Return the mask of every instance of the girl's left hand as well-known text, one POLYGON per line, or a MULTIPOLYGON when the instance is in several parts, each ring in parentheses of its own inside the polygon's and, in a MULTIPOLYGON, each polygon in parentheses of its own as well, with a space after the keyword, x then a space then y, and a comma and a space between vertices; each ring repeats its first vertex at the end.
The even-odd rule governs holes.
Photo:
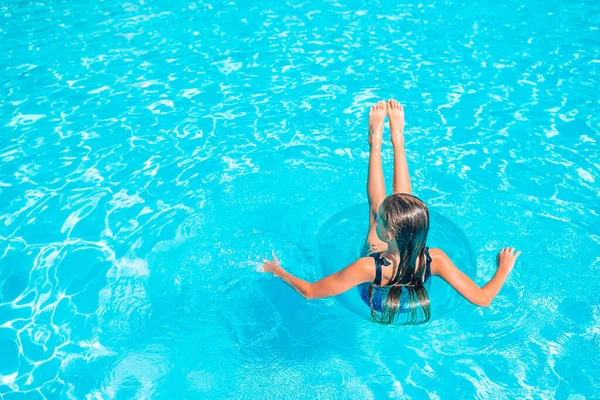
POLYGON ((263 272, 265 272, 274 273, 280 266, 279 260, 277 258, 273 249, 272 253, 273 261, 270 261, 266 259, 263 260, 264 263, 263 268, 263 272))

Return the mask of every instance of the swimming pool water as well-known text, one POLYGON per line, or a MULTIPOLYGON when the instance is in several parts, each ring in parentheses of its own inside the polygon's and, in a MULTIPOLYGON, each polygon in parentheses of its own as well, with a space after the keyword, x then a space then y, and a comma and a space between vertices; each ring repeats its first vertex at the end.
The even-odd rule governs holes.
MULTIPOLYGON (((600 298, 597 279, 600 269, 600 118, 600 5, 596 2, 466 2, 406 3, 342 1, 288 2, 193 2, 41 1, 26 3, 10 0, 0 5, 0 338, 0 395, 3 399, 70 398, 291 398, 594 398, 599 394, 600 298), (287 270, 312 281, 324 275, 316 241, 326 221, 365 200, 367 107, 378 99, 393 97, 405 104, 408 159, 415 193, 468 238, 473 264, 462 265, 480 285, 493 276, 495 253, 504 245, 524 251, 500 295, 487 310, 461 302, 434 277, 431 289, 453 306, 435 310, 428 325, 406 328, 377 325, 353 312, 339 298, 307 302, 283 283, 256 271, 259 263, 274 247, 287 270)), ((334 250, 362 240, 363 228, 340 231, 334 250)), ((383 148, 385 175, 390 188, 392 149, 388 143, 383 148)), ((440 243, 450 254, 457 243, 440 243)))

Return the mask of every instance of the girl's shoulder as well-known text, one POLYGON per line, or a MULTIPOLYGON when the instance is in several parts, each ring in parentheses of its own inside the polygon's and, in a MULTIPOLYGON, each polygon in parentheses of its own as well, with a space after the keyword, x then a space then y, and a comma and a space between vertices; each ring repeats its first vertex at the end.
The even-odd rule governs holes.
POLYGON ((432 258, 432 259, 437 258, 447 257, 445 253, 442 249, 438 248, 429 248, 429 253, 432 258))
POLYGON ((379 257, 380 253, 372 253, 370 254, 364 255, 356 260, 356 264, 357 263, 362 266, 372 268, 370 267, 374 267, 375 263, 375 257, 379 257))
POLYGON ((429 248, 429 252, 431 259, 431 275, 439 275, 439 271, 446 265, 449 260, 449 258, 443 250, 439 248, 429 248))
POLYGON ((372 281, 375 279, 376 271, 376 266, 374 256, 376 256, 380 253, 374 253, 372 254, 364 255, 356 260, 353 264, 356 264, 357 267, 361 269, 368 278, 368 280, 372 281))

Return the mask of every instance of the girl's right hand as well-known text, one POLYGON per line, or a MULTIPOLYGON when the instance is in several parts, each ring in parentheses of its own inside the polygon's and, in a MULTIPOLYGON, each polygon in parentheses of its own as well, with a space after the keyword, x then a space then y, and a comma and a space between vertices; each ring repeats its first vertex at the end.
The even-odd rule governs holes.
POLYGON ((507 247, 502 249, 497 256, 498 269, 503 271, 510 272, 513 268, 517 258, 521 253, 521 251, 517 251, 515 254, 515 249, 511 247, 507 247))

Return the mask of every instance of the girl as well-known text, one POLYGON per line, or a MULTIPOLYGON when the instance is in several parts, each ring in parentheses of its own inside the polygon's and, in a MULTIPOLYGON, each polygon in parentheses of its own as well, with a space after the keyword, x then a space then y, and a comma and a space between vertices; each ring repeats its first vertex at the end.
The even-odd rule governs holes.
POLYGON ((411 194, 411 187, 404 147, 404 108, 395 100, 377 102, 370 110, 368 143, 370 148, 367 188, 370 209, 369 214, 369 229, 364 247, 360 258, 343 269, 314 283, 310 283, 296 277, 284 270, 273 252, 273 261, 264 260, 263 270, 281 278, 307 299, 335 296, 361 284, 361 295, 370 308, 374 320, 383 323, 392 323, 397 313, 408 313, 408 324, 426 323, 430 317, 430 303, 424 283, 431 276, 439 276, 470 302, 478 306, 487 308, 499 292, 521 252, 515 252, 514 248, 503 248, 497 256, 498 268, 493 278, 481 288, 455 266, 446 254, 440 249, 429 249, 426 244, 429 227, 429 212, 424 202, 411 194), (382 146, 384 121, 387 112, 394 154, 393 195, 386 197, 380 151, 382 146))

